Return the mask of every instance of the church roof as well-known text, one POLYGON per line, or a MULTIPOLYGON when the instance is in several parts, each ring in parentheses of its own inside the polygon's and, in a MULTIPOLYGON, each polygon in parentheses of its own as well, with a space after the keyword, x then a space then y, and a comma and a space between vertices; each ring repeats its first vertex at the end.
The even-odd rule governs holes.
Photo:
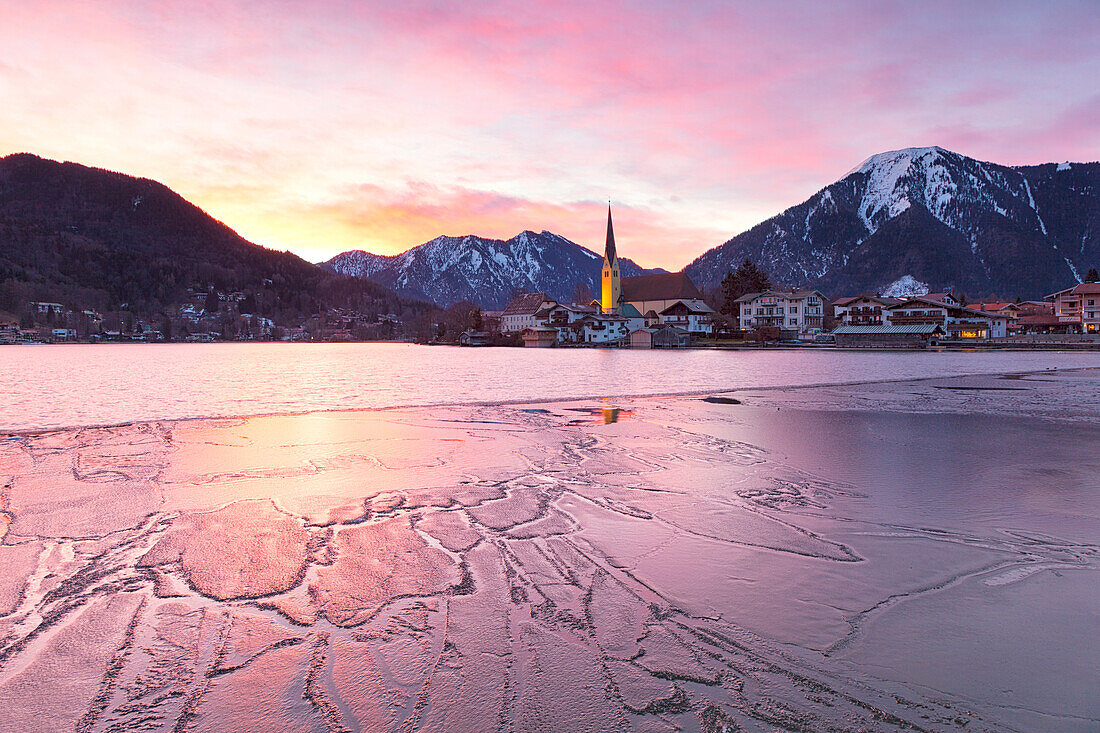
POLYGON ((638 309, 630 303, 625 303, 621 306, 620 311, 621 315, 628 317, 642 317, 642 315, 638 309))
POLYGON ((605 245, 605 260, 610 263, 615 262, 617 258, 615 242, 613 228, 612 224, 611 209, 609 204, 608 212, 607 231, 605 245))
POLYGON ((703 295, 686 274, 682 272, 675 273, 659 273, 630 277, 621 278, 622 301, 627 302, 636 301, 702 299, 703 295))

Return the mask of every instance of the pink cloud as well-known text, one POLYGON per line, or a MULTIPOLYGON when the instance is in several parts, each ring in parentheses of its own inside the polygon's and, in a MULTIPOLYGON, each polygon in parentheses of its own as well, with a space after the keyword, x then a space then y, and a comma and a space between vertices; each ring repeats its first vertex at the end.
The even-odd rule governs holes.
POLYGON ((9 7, 0 31, 0 153, 25 149, 158 178, 271 245, 315 252, 368 243, 385 252, 404 248, 446 232, 466 231, 504 237, 529 227, 583 238, 607 195, 622 203, 624 233, 637 226, 639 259, 671 268, 811 194, 874 152, 916 144, 940 144, 980 158, 1008 163, 1097 157, 1095 78, 1100 77, 1099 19, 1088 3, 997 4, 841 2, 835 3, 540 3, 353 2, 334 0, 273 4, 251 0, 149 3, 127 0, 87 3, 46 0, 9 7), (299 211, 308 226, 277 213, 299 211), (351 194, 364 179, 378 188, 351 194))

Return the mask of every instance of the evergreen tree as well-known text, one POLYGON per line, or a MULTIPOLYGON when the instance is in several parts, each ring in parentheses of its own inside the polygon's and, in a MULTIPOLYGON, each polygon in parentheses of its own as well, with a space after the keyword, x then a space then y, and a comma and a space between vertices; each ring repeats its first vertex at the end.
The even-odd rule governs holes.
POLYGON ((1100 272, 1098 272, 1097 268, 1093 267, 1089 269, 1087 274, 1085 278, 1085 282, 1090 283, 1095 283, 1100 282, 1100 272))
POLYGON ((739 317, 739 306, 736 300, 747 293, 761 292, 771 289, 773 285, 768 274, 748 258, 735 271, 729 271, 721 282, 722 298, 720 313, 734 317, 739 317))

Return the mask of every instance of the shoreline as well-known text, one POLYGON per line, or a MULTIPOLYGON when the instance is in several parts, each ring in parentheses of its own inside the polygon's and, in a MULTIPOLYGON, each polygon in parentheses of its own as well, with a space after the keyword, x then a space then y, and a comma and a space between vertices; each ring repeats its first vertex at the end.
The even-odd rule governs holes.
POLYGON ((624 400, 685 398, 707 395, 728 395, 749 392, 771 392, 910 383, 920 383, 938 380, 987 377, 1006 377, 1053 373, 1100 371, 1100 366, 1088 367, 1051 368, 1044 370, 1030 370, 997 372, 980 372, 946 375, 814 383, 809 384, 707 389, 676 392, 623 394, 610 396, 601 394, 579 395, 535 399, 495 400, 392 405, 377 407, 347 407, 292 411, 263 412, 246 414, 195 416, 131 420, 114 423, 78 425, 39 428, 17 429, 0 428, 0 441, 58 433, 85 430, 100 430, 156 424, 169 424, 224 420, 246 420, 271 417, 297 417, 310 415, 372 413, 420 409, 464 408, 551 404, 589 400, 624 400))

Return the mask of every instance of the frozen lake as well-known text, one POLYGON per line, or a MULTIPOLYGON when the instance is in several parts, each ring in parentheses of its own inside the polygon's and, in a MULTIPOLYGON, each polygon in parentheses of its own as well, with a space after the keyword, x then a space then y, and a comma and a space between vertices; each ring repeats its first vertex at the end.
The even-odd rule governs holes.
POLYGON ((133 421, 309 412, 323 410, 639 395, 679 394, 703 391, 900 379, 1100 366, 1100 353, 1068 352, 853 352, 832 350, 642 351, 589 349, 533 349, 430 347, 402 344, 229 344, 12 346, 0 348, 0 430, 115 424, 133 421))
POLYGON ((0 362, 18 400, 5 419, 18 426, 156 419, 104 428, 75 427, 0 437, 0 732, 161 730, 186 731, 682 731, 869 730, 1091 732, 1100 726, 1096 640, 1100 633, 1100 371, 1088 354, 538 351, 365 345, 4 348, 0 362), (699 391, 710 386, 737 399, 605 395, 699 391), (411 400, 475 404, 302 412, 313 408, 394 406, 411 400), (179 414, 304 413, 166 421, 179 414), (543 398, 592 393, 584 399, 517 402, 527 392, 543 398))

